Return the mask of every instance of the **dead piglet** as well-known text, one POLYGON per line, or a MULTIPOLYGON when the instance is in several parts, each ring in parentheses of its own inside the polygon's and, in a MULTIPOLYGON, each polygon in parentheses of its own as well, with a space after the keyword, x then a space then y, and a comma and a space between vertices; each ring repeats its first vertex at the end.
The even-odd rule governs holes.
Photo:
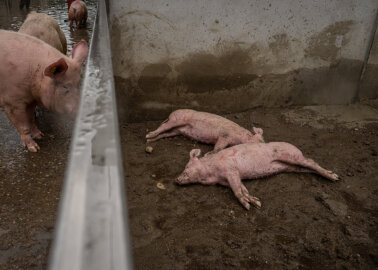
POLYGON ((156 130, 149 133, 146 136, 148 142, 159 140, 159 139, 178 135, 182 135, 201 142, 211 144, 215 144, 214 151, 220 150, 229 146, 251 142, 264 142, 262 129, 253 127, 254 135, 249 131, 243 128, 237 124, 227 119, 217 115, 205 112, 200 112, 188 109, 181 109, 175 111, 170 114, 168 119, 163 122, 156 130))
POLYGON ((52 17, 46 14, 41 13, 37 13, 33 11, 28 14, 26 19, 20 28, 18 32, 30 35, 42 40, 48 44, 52 46, 64 54, 68 53, 67 52, 67 43, 66 38, 57 21, 52 17))
POLYGON ((261 207, 261 203, 259 199, 250 195, 247 189, 240 180, 245 179, 252 179, 264 177, 282 172, 306 172, 319 174, 328 179, 335 181, 339 179, 338 175, 321 167, 311 159, 305 158, 299 149, 289 143, 281 142, 273 142, 269 143, 250 143, 237 145, 220 151, 214 154, 198 158, 200 155, 200 149, 193 149, 190 153, 190 159, 184 171, 175 181, 179 184, 199 183, 208 185, 219 184, 230 187, 242 205, 248 210, 251 204, 257 207, 261 207))
POLYGON ((2 62, 0 66, 0 106, 4 107, 5 112, 10 120, 20 133, 22 145, 30 151, 35 152, 39 150, 39 146, 32 138, 41 138, 42 134, 35 124, 34 112, 37 105, 59 113, 68 115, 73 118, 76 116, 80 94, 80 75, 81 67, 87 56, 88 52, 88 44, 84 41, 79 42, 74 48, 72 54, 72 60, 41 40, 28 35, 15 32, 0 30, 0 58, 2 62))
POLYGON ((76 1, 72 2, 69 8, 69 12, 68 14, 70 25, 71 30, 72 28, 74 20, 75 21, 76 27, 79 28, 82 26, 85 26, 87 20, 88 14, 86 4, 82 1, 78 0, 74 0, 76 1))

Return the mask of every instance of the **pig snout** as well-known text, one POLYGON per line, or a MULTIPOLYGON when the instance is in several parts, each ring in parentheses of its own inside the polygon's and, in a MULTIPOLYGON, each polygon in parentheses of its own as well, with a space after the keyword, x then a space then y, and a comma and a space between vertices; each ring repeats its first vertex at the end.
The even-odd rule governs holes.
POLYGON ((77 106, 73 104, 69 104, 67 107, 67 114, 71 119, 75 119, 77 115, 77 110, 78 112, 77 106))
POLYGON ((180 185, 188 184, 190 182, 190 178, 189 178, 188 174, 186 174, 185 172, 183 173, 176 178, 176 183, 180 185))

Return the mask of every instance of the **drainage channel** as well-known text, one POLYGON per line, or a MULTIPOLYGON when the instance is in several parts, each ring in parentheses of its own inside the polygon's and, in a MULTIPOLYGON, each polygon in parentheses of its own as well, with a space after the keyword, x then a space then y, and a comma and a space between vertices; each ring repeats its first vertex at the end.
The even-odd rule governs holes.
POLYGON ((89 56, 85 74, 79 111, 75 126, 74 136, 72 141, 70 157, 61 199, 56 227, 55 236, 49 263, 49 270, 124 269, 132 269, 132 259, 130 250, 126 202, 123 183, 124 179, 122 168, 117 114, 116 107, 107 13, 105 0, 99 0, 95 24, 90 46, 89 56))

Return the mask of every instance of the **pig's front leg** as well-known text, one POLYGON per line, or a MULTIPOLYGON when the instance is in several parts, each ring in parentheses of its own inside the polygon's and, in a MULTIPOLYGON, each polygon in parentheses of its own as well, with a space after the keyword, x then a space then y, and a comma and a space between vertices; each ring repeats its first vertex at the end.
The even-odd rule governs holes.
POLYGON ((260 208, 261 207, 261 203, 259 199, 255 197, 250 195, 247 189, 243 184, 241 181, 239 174, 237 171, 233 171, 233 172, 228 174, 227 177, 228 182, 235 195, 243 206, 248 210, 250 209, 250 203, 252 203, 256 208, 260 208))
POLYGON ((34 107, 28 107, 30 108, 24 107, 17 107, 11 108, 9 107, 5 107, 5 111, 12 123, 16 128, 20 134, 21 140, 23 147, 27 147, 29 151, 33 152, 37 152, 40 148, 36 142, 32 138, 32 130, 34 125, 38 132, 34 129, 34 132, 41 133, 36 127, 33 123, 33 115, 34 107))
POLYGON ((37 127, 34 122, 31 129, 31 134, 32 138, 38 139, 42 139, 42 138, 44 135, 37 127))

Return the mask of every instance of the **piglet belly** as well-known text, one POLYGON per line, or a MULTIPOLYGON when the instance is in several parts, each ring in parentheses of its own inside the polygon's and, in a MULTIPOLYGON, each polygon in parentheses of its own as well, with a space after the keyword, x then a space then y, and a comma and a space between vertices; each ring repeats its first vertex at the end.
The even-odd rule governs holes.
POLYGON ((180 130, 183 135, 195 140, 205 143, 212 144, 216 143, 218 137, 217 137, 215 133, 208 130, 198 129, 191 128, 189 127, 184 127, 186 128, 181 128, 180 130))
POLYGON ((253 158, 245 160, 244 162, 238 162, 237 168, 238 166, 239 174, 241 179, 251 179, 263 177, 276 174, 283 171, 287 170, 287 166, 283 163, 272 160, 268 158, 260 157, 257 156, 253 158))

